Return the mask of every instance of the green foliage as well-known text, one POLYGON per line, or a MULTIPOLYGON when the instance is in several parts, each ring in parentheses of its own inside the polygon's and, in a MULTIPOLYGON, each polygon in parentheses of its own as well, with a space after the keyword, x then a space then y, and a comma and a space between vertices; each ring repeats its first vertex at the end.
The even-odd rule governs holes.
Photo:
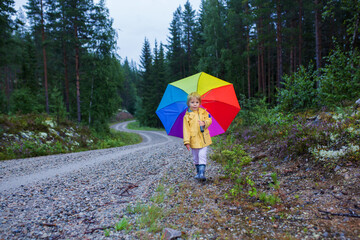
POLYGON ((161 231, 161 227, 158 222, 164 215, 164 210, 160 207, 156 205, 151 205, 143 208, 143 210, 142 215, 138 218, 137 222, 140 228, 141 229, 147 227, 149 232, 157 232, 161 231))
POLYGON ((131 228, 130 224, 129 223, 127 218, 125 217, 124 217, 120 220, 122 221, 117 222, 114 227, 115 231, 119 231, 126 230, 128 232, 131 228))
POLYGON ((307 69, 302 65, 298 71, 291 75, 284 75, 283 78, 284 82, 283 83, 284 87, 279 89, 278 90, 278 95, 277 99, 278 103, 277 108, 281 111, 295 111, 304 109, 308 108, 312 108, 316 107, 317 103, 317 98, 316 81, 318 80, 316 71, 313 70, 313 65, 311 64, 307 69))
POLYGON ((347 101, 355 100, 359 97, 360 93, 360 56, 358 51, 352 51, 346 52, 342 51, 338 46, 326 59, 327 61, 327 65, 321 69, 322 73, 320 77, 320 83, 319 96, 322 104, 326 106, 346 106, 347 101))
POLYGON ((126 209, 128 213, 134 214, 141 213, 145 211, 146 205, 142 204, 138 202, 137 202, 135 206, 133 207, 129 205, 128 205, 126 209))
MULTIPOLYGON (((229 145, 230 141, 224 141, 221 147, 217 146, 214 152, 211 156, 212 159, 217 161, 221 163, 224 167, 225 173, 233 182, 233 187, 229 190, 230 196, 227 192, 225 195, 226 200, 230 197, 235 198, 239 196, 240 194, 245 192, 246 195, 250 197, 257 198, 266 204, 274 205, 280 202, 280 198, 275 194, 268 194, 261 192, 255 187, 255 183, 251 176, 251 172, 249 173, 242 171, 242 167, 249 164, 252 160, 248 154, 246 153, 241 145, 229 145)), ((276 173, 272 173, 271 175, 272 183, 268 184, 276 191, 280 188, 279 182, 276 173)))
POLYGON ((265 203, 266 204, 268 204, 272 206, 276 204, 281 202, 281 199, 276 195, 271 194, 267 194, 264 192, 263 192, 259 194, 259 200, 265 203))
POLYGON ((62 94, 60 90, 59 89, 55 87, 52 91, 52 94, 50 94, 50 106, 49 106, 51 110, 55 115, 58 122, 59 124, 60 119, 64 119, 68 116, 68 112, 67 114, 66 109, 62 98, 62 94))
POLYGON ((288 111, 292 112, 312 108, 316 108, 320 106, 325 106, 333 108, 337 106, 343 106, 347 104, 358 97, 360 93, 360 68, 358 67, 360 64, 360 57, 357 51, 353 51, 345 52, 338 47, 326 58, 327 63, 324 67, 317 71, 314 71, 312 63, 307 69, 305 67, 301 66, 299 70, 291 75, 286 75, 283 77, 284 81, 284 87, 279 89, 277 99, 278 103, 277 108, 278 111, 288 111))
POLYGON ((105 237, 109 237, 110 235, 110 231, 111 233, 110 229, 105 229, 104 231, 104 235, 105 237))
POLYGON ((38 102, 38 97, 36 93, 32 92, 31 91, 31 90, 27 88, 22 88, 24 89, 15 90, 11 96, 10 103, 10 111, 14 113, 23 113, 21 114, 35 113, 42 112, 43 110, 43 106, 41 106, 39 100, 38 102))
POLYGON ((144 126, 140 125, 140 122, 138 121, 134 121, 136 122, 131 122, 126 126, 130 129, 134 130, 151 131, 164 131, 164 128, 157 128, 144 126))
POLYGON ((254 98, 248 99, 243 95, 241 95, 239 101, 241 104, 241 111, 239 112, 235 121, 235 125, 232 125, 236 128, 243 126, 260 126, 262 127, 271 126, 275 124, 280 125, 287 121, 291 116, 276 109, 271 108, 270 104, 266 102, 266 98, 254 98))
POLYGON ((156 194, 155 194, 149 199, 153 202, 157 204, 163 203, 165 198, 165 193, 164 189, 165 190, 163 185, 161 184, 160 184, 155 191, 156 191, 156 194))
POLYGON ((237 136, 235 141, 240 144, 259 144, 268 143, 274 146, 271 151, 272 155, 280 159, 285 158, 300 157, 309 158, 325 167, 327 169, 332 169, 344 160, 358 161, 359 155, 357 150, 359 146, 359 113, 351 107, 345 108, 337 108, 336 112, 318 113, 307 112, 290 115, 283 117, 279 114, 278 121, 270 125, 264 123, 273 121, 273 114, 276 110, 268 110, 271 114, 266 113, 258 117, 265 119, 261 122, 265 125, 260 125, 259 122, 254 121, 254 125, 248 126, 245 121, 236 120, 231 135, 237 136), (269 120, 266 120, 267 116, 271 116, 269 120))

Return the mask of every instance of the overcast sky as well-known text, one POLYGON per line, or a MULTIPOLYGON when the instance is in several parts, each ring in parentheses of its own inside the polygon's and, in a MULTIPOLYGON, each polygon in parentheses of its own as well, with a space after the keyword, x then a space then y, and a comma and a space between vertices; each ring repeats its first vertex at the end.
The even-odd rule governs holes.
MULTIPOLYGON (((167 38, 169 34, 169 28, 174 12, 180 4, 183 10, 186 0, 106 0, 106 5, 109 10, 111 18, 114 20, 113 25, 118 34, 118 53, 123 60, 128 57, 129 61, 133 60, 139 63, 141 52, 145 37, 150 41, 151 47, 153 50, 155 39, 160 43, 167 44, 167 38)), ((201 1, 202 0, 190 0, 193 9, 198 11, 201 1)), ((15 9, 18 10, 22 5, 26 4, 27 0, 15 0, 15 9)))

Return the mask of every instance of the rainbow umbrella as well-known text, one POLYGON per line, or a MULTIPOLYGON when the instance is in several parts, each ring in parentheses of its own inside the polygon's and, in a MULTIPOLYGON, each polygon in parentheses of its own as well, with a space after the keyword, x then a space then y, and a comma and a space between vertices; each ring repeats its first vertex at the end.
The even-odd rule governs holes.
POLYGON ((201 96, 202 104, 200 106, 208 111, 212 118, 212 123, 209 130, 211 136, 215 136, 224 133, 228 128, 232 121, 240 110, 240 107, 232 84, 205 73, 202 72, 171 83, 167 87, 160 103, 156 111, 157 114, 165 128, 168 135, 183 138, 183 118, 188 108, 186 103, 188 94, 192 92, 198 92, 201 96))

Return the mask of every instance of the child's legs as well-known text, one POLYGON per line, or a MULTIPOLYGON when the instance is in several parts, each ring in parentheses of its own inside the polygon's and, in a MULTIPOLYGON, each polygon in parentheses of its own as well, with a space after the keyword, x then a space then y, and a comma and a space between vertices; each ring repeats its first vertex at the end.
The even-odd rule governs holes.
POLYGON ((198 156, 198 160, 199 158, 198 163, 199 165, 203 164, 206 165, 207 161, 207 147, 205 147, 197 150, 199 150, 198 156))
POLYGON ((201 149, 192 148, 193 161, 195 165, 198 165, 199 163, 199 150, 201 149))

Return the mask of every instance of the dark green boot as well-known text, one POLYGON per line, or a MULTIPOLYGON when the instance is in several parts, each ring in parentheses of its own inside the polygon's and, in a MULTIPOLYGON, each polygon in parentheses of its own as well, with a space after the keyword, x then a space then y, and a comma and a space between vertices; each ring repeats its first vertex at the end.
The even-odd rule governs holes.
POLYGON ((195 164, 197 175, 196 173, 195 179, 199 179, 199 164, 195 164))
POLYGON ((197 178, 201 181, 206 181, 205 173, 205 169, 206 165, 202 164, 200 165, 199 166, 199 178, 197 178))

